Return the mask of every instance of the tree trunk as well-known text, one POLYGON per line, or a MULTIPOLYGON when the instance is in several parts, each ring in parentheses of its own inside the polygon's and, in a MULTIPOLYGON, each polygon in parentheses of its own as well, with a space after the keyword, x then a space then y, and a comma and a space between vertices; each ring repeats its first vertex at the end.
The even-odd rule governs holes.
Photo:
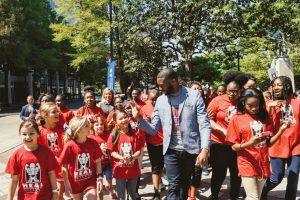
POLYGON ((187 81, 190 81, 191 79, 191 75, 192 59, 192 54, 190 50, 189 49, 185 49, 184 53, 185 55, 185 63, 184 61, 185 67, 185 77, 187 81))

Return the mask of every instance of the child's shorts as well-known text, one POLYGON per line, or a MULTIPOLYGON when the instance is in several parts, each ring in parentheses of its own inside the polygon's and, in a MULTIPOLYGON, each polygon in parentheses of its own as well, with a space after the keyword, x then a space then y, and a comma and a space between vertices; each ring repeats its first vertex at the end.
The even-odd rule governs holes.
POLYGON ((108 181, 108 180, 112 180, 112 167, 109 165, 103 168, 103 178, 108 181))

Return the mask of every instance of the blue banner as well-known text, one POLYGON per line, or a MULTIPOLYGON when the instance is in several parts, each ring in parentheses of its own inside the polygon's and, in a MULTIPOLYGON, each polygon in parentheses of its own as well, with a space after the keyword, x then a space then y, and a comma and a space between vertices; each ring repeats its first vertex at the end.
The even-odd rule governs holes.
POLYGON ((114 61, 110 63, 108 68, 107 81, 107 87, 112 89, 113 91, 115 87, 115 68, 116 62, 114 61))

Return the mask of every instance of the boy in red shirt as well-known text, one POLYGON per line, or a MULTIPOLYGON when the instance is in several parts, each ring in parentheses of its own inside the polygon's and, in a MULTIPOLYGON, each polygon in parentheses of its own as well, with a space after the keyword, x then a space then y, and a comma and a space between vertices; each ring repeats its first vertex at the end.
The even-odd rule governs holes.
POLYGON ((58 111, 62 114, 62 116, 64 123, 68 125, 70 121, 74 116, 74 114, 72 110, 68 107, 67 106, 67 100, 65 95, 61 94, 59 95, 57 95, 55 101, 58 111))
POLYGON ((37 140, 39 135, 38 125, 32 120, 22 122, 19 129, 19 133, 23 143, 23 147, 22 147, 13 153, 8 162, 5 172, 11 174, 11 180, 8 197, 9 200, 13 200, 15 191, 18 184, 18 199, 32 200, 39 199, 58 199, 58 191, 56 183, 55 169, 58 168, 58 164, 52 152, 48 149, 44 147, 37 144, 37 140))

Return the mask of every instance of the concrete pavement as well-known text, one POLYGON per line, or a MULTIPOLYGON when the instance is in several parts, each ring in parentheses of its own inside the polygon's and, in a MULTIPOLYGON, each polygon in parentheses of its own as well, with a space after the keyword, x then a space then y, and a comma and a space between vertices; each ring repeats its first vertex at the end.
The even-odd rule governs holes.
MULTIPOLYGON (((19 118, 18 113, 13 113, 9 114, 1 114, 0 119, 0 200, 7 199, 8 185, 9 185, 10 177, 4 173, 5 168, 8 160, 10 156, 16 149, 20 147, 20 142, 18 134, 18 127, 21 121, 19 118)), ((153 194, 153 189, 150 170, 151 172, 150 162, 146 151, 143 160, 143 165, 141 182, 141 186, 139 192, 143 199, 151 199, 153 194)), ((208 176, 203 176, 202 179, 201 187, 198 191, 198 199, 207 199, 210 195, 210 184, 211 172, 208 176)), ((275 200, 284 199, 285 190, 286 184, 286 179, 285 177, 281 184, 271 191, 269 195, 271 200, 275 200)), ((220 199, 224 200, 228 199, 229 185, 229 173, 227 176, 222 186, 220 194, 220 199)), ((298 186, 298 191, 297 200, 300 200, 300 183, 298 186)), ((166 195, 166 191, 161 192, 163 199, 166 195)), ((104 199, 108 200, 109 196, 106 194, 104 199)), ((163 179, 163 183, 167 184, 167 180, 163 179)))

